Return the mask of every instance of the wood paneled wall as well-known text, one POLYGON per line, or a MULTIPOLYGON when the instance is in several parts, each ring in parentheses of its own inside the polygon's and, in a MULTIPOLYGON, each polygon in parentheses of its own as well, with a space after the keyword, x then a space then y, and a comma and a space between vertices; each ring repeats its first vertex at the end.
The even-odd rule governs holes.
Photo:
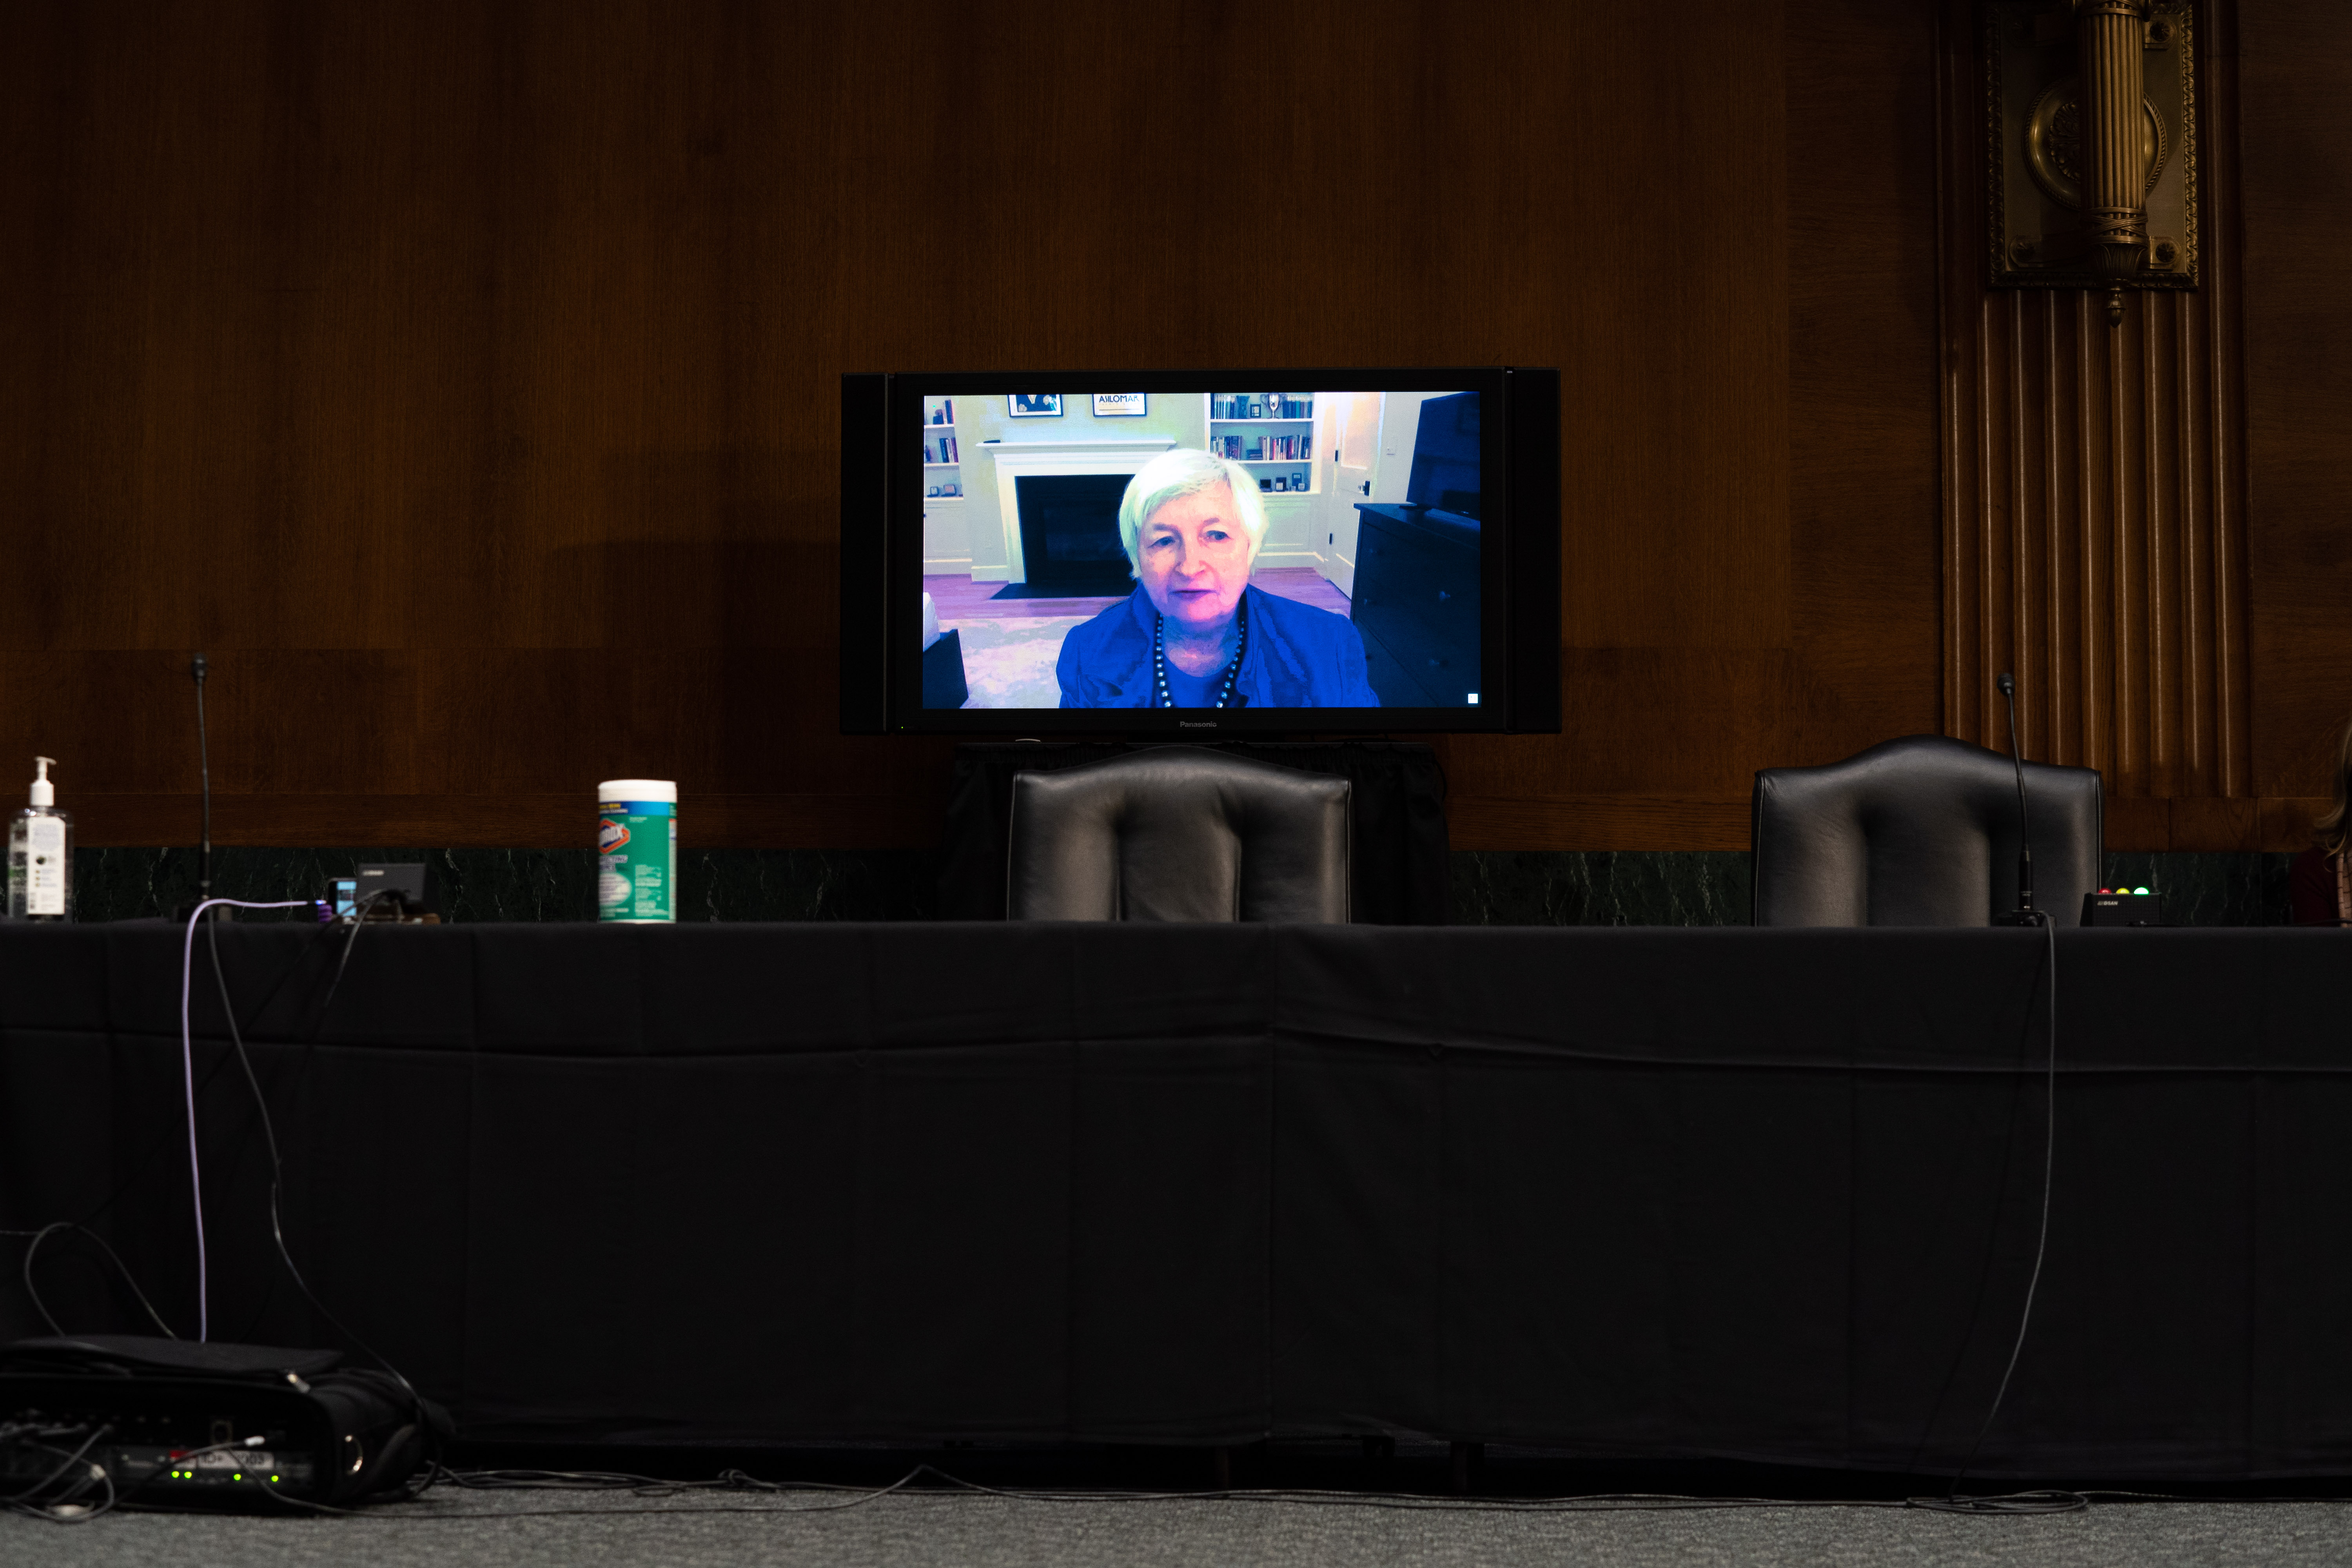
MULTIPOLYGON (((2309 206, 2273 199, 2324 174, 2276 132, 2326 91, 2324 74, 2286 67, 2240 110, 2241 26, 2274 48, 2295 47, 2273 4, 2208 4, 2199 14, 2197 177, 2202 203, 2201 285, 2196 291, 2129 293, 2120 326, 2109 325, 2101 297, 2080 290, 1994 289, 1984 286, 1984 100, 1979 9, 1972 0, 1948 0, 1940 87, 1944 209, 1944 699, 1947 732, 2000 749, 2008 743, 2007 710, 1994 682, 2004 669, 2017 676, 2019 732, 2028 757, 2103 770, 2111 848, 2214 850, 2300 847, 2326 776, 2313 754, 2341 721, 2293 711, 2328 704, 2284 649, 2314 642, 2295 605, 2332 607, 2336 703, 2352 703, 2341 652, 2352 606, 2343 578, 2298 581, 2281 569, 2315 523, 2304 486, 2274 482, 2325 447, 2289 435, 2249 461, 2248 331, 2273 343, 2287 319, 2341 342, 2347 311, 2294 298, 2290 268, 2251 258, 2246 235, 2297 230, 2293 244, 2327 243, 2309 206), (2257 765, 2258 740, 2300 731, 2301 770, 2257 765)), ((2279 367, 2257 360, 2252 379, 2264 429, 2297 401, 2279 367)), ((2340 9, 2334 26, 2302 27, 2352 46, 2340 9)), ((2322 38, 2306 35, 2304 58, 2317 59, 2322 38)))
POLYGON ((2257 796, 2273 806, 2267 847, 2301 847, 2305 817, 2325 807, 2336 739, 2352 715, 2352 292, 2342 278, 2352 231, 2352 7, 2328 0, 2238 0, 2236 37, 2242 117, 2248 542, 2252 588, 2252 784, 2257 796))
POLYGON ((923 844, 939 834, 948 747, 835 732, 835 379, 844 369, 1384 363, 1542 363, 1565 368, 1567 733, 1448 744, 1458 846, 1737 847, 1754 767, 1824 759, 1937 722, 1930 12, 1864 0, 1657 8, 1594 1, 1181 4, 1146 26, 1099 3, 805 7, 757 0, 29 0, 0 13, 0 784, 46 752, 90 843, 185 842, 194 831, 187 653, 209 651, 220 838, 257 843, 577 844, 599 777, 677 776, 689 841, 804 847, 923 844))
MULTIPOLYGON (((1711 106, 1696 64, 1666 81, 1614 84, 1618 112, 1649 117, 1657 153, 1621 167, 1633 209, 1594 212, 1610 266, 1591 274, 1581 241, 1564 253, 1559 307, 1578 322, 1557 359, 1565 371, 1563 735, 1454 742, 1448 752, 1455 847, 1631 849, 1747 847, 1754 770, 1835 760, 1888 737, 1938 728, 1933 149, 1933 12, 1861 0, 1801 0, 1746 52, 1717 62, 1745 86, 1711 106)), ((1669 40, 1689 26, 1657 8, 1628 7, 1622 19, 1669 40)), ((1562 150, 1568 157, 1593 157, 1602 142, 1562 150)))
MULTIPOLYGON (((690 842, 821 847, 929 843, 939 833, 949 747, 835 732, 835 378, 845 369, 1461 362, 1559 364, 1564 372, 1564 734, 1446 742, 1458 847, 1743 847, 1751 772, 1948 725, 1938 401, 1937 0, 1632 6, 1608 0, 1182 2, 1145 28, 1098 3, 816 8, 736 0, 27 0, 0 11, 0 786, 45 752, 90 843, 185 842, 194 831, 187 653, 209 651, 220 837, 249 843, 578 844, 599 777, 677 776, 690 842)), ((2326 666, 2318 609, 2284 642, 2264 629, 2265 559, 2311 561, 2316 532, 2265 532, 2264 454, 2300 439, 2258 374, 2248 384, 2252 678, 2177 676, 2179 721, 2210 736, 2179 778, 2248 776, 2258 797, 2301 764, 2270 741, 2264 669, 2326 666)), ((2194 322, 2141 326, 2137 353, 2203 365, 2194 322)), ((2265 366, 2261 311, 2248 289, 2250 363, 2265 366)), ((2249 268, 2263 248, 2249 174, 2249 268)))

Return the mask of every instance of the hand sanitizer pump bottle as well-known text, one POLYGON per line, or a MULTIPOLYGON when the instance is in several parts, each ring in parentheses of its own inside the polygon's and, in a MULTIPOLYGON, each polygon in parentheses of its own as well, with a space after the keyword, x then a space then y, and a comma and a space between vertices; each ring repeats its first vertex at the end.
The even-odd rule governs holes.
POLYGON ((62 921, 71 917, 72 833, 70 816, 55 807, 55 787, 47 775, 55 760, 37 757, 37 777, 30 787, 29 805, 10 821, 8 842, 8 919, 62 921))

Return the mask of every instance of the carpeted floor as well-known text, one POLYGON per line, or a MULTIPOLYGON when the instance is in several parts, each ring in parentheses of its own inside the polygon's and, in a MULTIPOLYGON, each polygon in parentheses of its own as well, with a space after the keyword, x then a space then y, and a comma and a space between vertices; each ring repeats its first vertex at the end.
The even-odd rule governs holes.
POLYGON ((1429 1500, 1305 1501, 1249 1499, 1040 1500, 940 1492, 879 1497, 581 1494, 542 1491, 468 1492, 439 1488, 415 1501, 347 1519, 116 1514, 75 1526, 0 1516, 0 1562, 59 1568, 87 1565, 388 1568, 457 1562, 488 1568, 594 1563, 604 1568, 823 1564, 834 1568, 951 1563, 958 1568, 1211 1564, 1952 1564, 1978 1568, 2338 1563, 2352 1560, 2352 1502, 2114 1504, 2048 1518, 1963 1518, 1894 1508, 1776 1506, 1652 1511, 1562 1512, 1528 1508, 1432 1506, 1429 1500))

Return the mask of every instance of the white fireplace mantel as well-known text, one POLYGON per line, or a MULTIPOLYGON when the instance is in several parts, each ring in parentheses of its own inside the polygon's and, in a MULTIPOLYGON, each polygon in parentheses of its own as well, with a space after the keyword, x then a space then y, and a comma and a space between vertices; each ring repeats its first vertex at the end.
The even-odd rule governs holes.
POLYGON ((1007 581, 1027 581, 1018 505, 1018 479, 1026 477, 1133 474, 1152 458, 1178 446, 1172 436, 1122 439, 1004 441, 981 447, 992 463, 1007 563, 1007 581))

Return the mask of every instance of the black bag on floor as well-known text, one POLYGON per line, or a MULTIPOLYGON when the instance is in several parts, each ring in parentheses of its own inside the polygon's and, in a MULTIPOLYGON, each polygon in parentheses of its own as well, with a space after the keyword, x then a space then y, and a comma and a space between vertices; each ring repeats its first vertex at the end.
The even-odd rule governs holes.
POLYGON ((386 1372, 340 1367, 341 1353, 128 1335, 85 1335, 22 1340, 0 1350, 0 1489, 14 1493, 35 1484, 77 1449, 87 1449, 60 1473, 85 1500, 95 1464, 110 1479, 115 1500, 147 1506, 299 1503, 337 1505, 393 1492, 407 1483, 453 1430, 446 1413, 386 1372))

